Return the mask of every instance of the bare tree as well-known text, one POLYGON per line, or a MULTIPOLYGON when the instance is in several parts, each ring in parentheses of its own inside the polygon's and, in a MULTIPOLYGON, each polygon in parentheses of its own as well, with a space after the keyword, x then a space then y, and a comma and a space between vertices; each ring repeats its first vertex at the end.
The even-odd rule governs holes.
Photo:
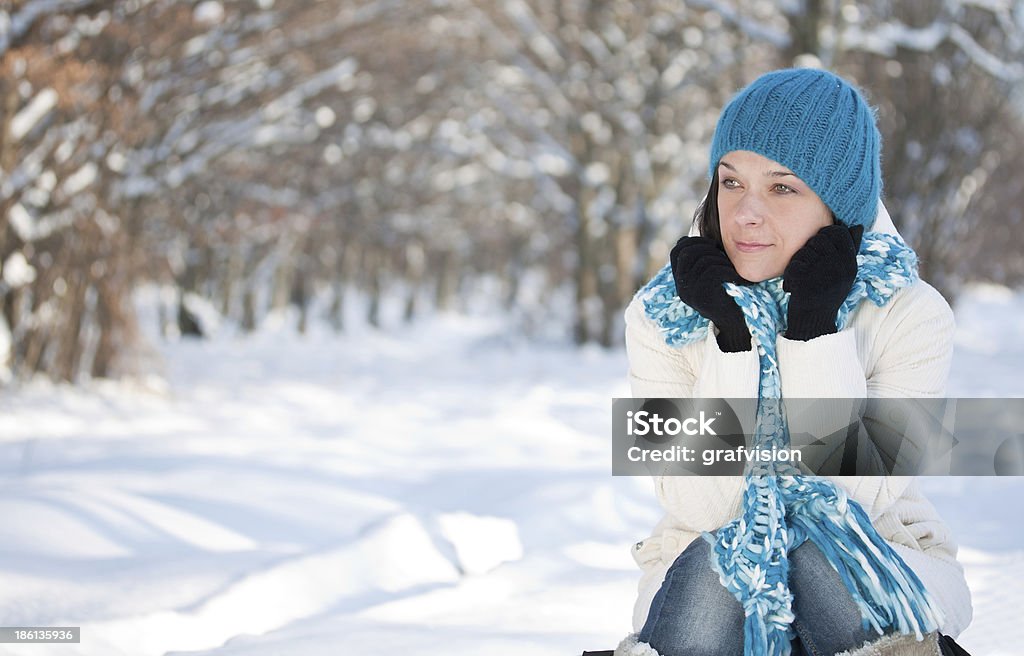
POLYGON ((772 67, 809 64, 829 66, 871 90, 885 138, 886 201, 904 233, 921 254, 924 274, 950 296, 972 274, 1010 281, 1024 277, 1015 246, 1021 222, 1019 168, 1022 125, 1021 4, 960 0, 922 3, 720 0, 511 0, 396 1, 208 0, 194 5, 170 0, 27 0, 0 7, 0 333, 11 333, 6 368, 22 376, 39 372, 61 380, 118 375, 143 365, 132 293, 144 283, 161 287, 163 333, 203 335, 214 312, 241 331, 255 330, 272 313, 288 312, 300 333, 323 318, 340 331, 354 314, 380 327, 434 310, 461 310, 479 302, 508 313, 518 329, 546 330, 566 316, 576 342, 618 343, 621 309, 636 289, 666 262, 671 243, 684 232, 706 187, 707 148, 718 112, 733 91, 772 67))

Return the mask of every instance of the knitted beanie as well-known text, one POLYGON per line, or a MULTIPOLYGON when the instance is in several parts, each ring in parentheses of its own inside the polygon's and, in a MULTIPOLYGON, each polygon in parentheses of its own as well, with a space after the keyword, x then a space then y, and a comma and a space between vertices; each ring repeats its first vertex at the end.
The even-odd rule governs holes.
POLYGON ((713 176, 721 158, 729 152, 739 150, 752 151, 786 166, 810 187, 844 225, 870 227, 875 217, 882 188, 880 159, 881 139, 872 110, 857 89, 838 76, 823 70, 802 68, 778 70, 763 75, 737 94, 722 111, 712 142, 709 175, 713 176))

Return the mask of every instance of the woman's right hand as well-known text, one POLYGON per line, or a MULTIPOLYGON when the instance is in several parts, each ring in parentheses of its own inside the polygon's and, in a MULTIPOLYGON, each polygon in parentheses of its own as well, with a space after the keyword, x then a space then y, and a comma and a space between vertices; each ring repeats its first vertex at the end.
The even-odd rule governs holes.
POLYGON ((740 308, 725 290, 723 283, 750 284, 740 276, 724 251, 709 238, 683 236, 671 251, 670 258, 678 296, 685 303, 696 310, 718 328, 717 340, 722 352, 737 352, 751 350, 751 339, 740 308))

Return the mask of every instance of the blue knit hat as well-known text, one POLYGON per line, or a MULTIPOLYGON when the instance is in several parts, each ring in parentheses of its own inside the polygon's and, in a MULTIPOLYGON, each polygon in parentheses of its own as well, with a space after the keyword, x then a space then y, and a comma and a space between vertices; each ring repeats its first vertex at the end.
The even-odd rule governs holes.
POLYGON ((872 110, 857 89, 841 78, 827 71, 803 68, 778 70, 763 75, 737 94, 723 110, 712 141, 709 176, 713 176, 721 158, 732 150, 752 151, 786 166, 811 187, 841 223, 848 226, 861 225, 869 228, 873 223, 882 189, 880 158, 881 139, 872 110))

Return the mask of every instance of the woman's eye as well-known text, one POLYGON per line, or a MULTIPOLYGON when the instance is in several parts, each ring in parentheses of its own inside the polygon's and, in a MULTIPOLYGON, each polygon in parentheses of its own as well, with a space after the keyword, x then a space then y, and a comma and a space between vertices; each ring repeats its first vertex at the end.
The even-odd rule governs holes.
POLYGON ((795 191, 790 187, 786 185, 781 183, 777 183, 774 187, 775 190, 780 193, 783 194, 795 193, 795 191))
POLYGON ((727 189, 734 189, 738 185, 737 181, 731 178, 725 178, 721 180, 721 185, 727 189))

